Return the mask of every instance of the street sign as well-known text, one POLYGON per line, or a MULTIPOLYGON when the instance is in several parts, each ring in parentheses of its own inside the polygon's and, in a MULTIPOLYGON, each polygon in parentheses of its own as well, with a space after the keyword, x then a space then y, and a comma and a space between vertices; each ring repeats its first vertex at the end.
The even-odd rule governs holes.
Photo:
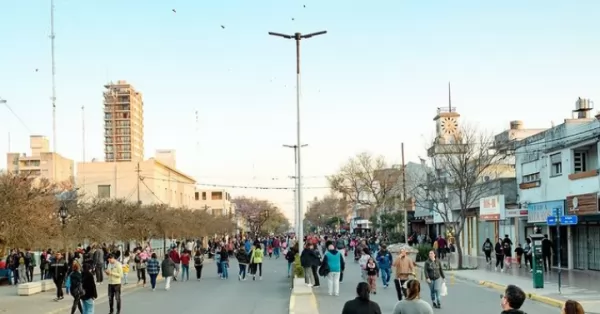
POLYGON ((574 215, 568 215, 566 216, 561 216, 560 219, 560 224, 563 225, 576 225, 578 222, 578 216, 574 215))
MULTIPOLYGON (((572 215, 569 215, 565 216, 560 216, 559 219, 561 225, 577 225, 578 223, 578 216, 572 215)), ((557 225, 557 221, 556 216, 548 216, 547 219, 547 225, 552 226, 557 225)))

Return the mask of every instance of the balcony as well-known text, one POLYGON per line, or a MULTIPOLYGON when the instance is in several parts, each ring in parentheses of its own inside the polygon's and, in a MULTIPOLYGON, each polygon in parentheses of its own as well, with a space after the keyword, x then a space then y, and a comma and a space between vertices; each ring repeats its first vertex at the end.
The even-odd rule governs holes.
POLYGON ((592 169, 594 170, 589 170, 587 171, 570 174, 568 176, 569 180, 573 181, 576 180, 593 177, 598 176, 599 172, 599 170, 597 169, 592 169))

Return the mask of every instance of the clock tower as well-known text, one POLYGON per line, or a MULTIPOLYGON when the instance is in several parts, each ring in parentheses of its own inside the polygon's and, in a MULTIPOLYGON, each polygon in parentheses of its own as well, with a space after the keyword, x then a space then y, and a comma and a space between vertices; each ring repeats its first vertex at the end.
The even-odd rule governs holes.
POLYGON ((451 100, 451 93, 450 84, 448 84, 448 107, 441 107, 437 108, 437 113, 433 120, 436 122, 436 136, 433 145, 428 150, 428 155, 432 157, 438 154, 448 153, 448 145, 453 145, 460 144, 460 125, 459 121, 460 115, 457 111, 456 107, 452 107, 451 100))

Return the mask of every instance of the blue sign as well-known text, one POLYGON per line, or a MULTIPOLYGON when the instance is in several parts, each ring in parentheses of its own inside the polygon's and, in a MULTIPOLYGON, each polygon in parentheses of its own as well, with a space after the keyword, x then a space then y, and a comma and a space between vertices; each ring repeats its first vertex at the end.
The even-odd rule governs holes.
POLYGON ((578 216, 574 215, 568 215, 566 216, 562 216, 560 217, 560 221, 561 225, 576 225, 578 222, 578 216))
POLYGON ((553 201, 536 203, 528 204, 528 223, 547 223, 547 217, 552 216, 563 216, 565 213, 565 203, 564 199, 559 201, 553 201))
MULTIPOLYGON (((560 216, 559 219, 561 225, 576 225, 578 222, 578 216, 572 215, 569 215, 565 216, 560 216)), ((557 217, 555 216, 548 216, 546 220, 547 225, 552 226, 557 225, 557 217)))

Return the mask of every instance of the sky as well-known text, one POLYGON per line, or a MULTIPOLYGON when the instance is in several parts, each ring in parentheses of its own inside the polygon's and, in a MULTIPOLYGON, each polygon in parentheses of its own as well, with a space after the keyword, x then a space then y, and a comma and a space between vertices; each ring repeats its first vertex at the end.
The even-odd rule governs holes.
MULTIPOLYGON (((271 0, 169 1, 115 0, 93 1, 55 0, 55 30, 57 151, 61 154, 80 162, 85 151, 86 160, 103 159, 102 86, 109 81, 126 80, 144 94, 145 156, 152 157, 156 149, 176 149, 178 168, 204 184, 247 186, 243 189, 230 189, 233 196, 254 196, 268 199, 279 205, 290 218, 293 211, 293 151, 281 145, 296 143, 295 79, 295 42, 266 35, 270 31, 286 33, 328 31, 326 35, 302 41, 302 114, 302 142, 309 145, 301 151, 306 201, 329 193, 325 176, 333 173, 352 156, 363 151, 384 155, 391 164, 401 163, 400 145, 404 141, 407 161, 419 161, 435 131, 436 108, 448 106, 448 82, 452 82, 452 103, 461 115, 461 121, 477 124, 485 132, 500 132, 508 128, 510 120, 523 120, 526 128, 544 128, 570 117, 577 97, 599 99, 600 61, 598 57, 600 25, 592 17, 600 11, 599 1, 525 1, 429 0, 413 1, 271 0), (265 190, 252 187, 277 187, 289 190, 265 190)), ((52 136, 50 25, 50 0, 0 0, 0 94, 14 112, 0 104, 0 168, 5 168, 7 151, 29 153, 29 134, 52 136)))

